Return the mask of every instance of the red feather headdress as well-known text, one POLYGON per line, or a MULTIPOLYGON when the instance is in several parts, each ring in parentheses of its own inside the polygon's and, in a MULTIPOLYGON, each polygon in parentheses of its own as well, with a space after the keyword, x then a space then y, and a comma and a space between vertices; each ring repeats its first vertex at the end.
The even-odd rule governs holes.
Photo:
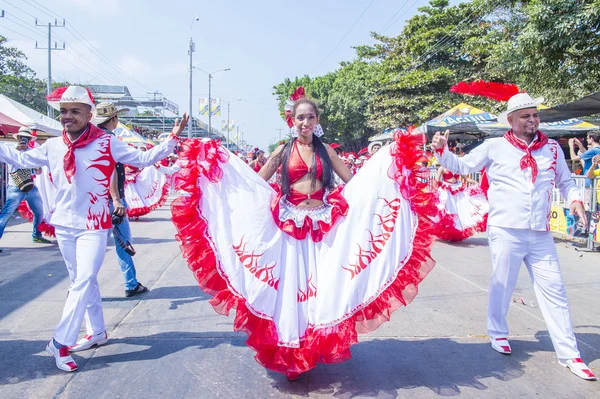
POLYGON ((519 88, 514 84, 495 82, 483 81, 466 82, 460 82, 454 85, 450 89, 450 91, 455 93, 464 94, 475 96, 481 96, 493 99, 499 101, 508 101, 513 96, 520 92, 519 88))
POLYGON ((287 123, 290 128, 293 127, 293 122, 292 113, 294 102, 302 98, 306 98, 304 86, 300 86, 295 90, 286 102, 284 109, 285 109, 285 114, 287 123))

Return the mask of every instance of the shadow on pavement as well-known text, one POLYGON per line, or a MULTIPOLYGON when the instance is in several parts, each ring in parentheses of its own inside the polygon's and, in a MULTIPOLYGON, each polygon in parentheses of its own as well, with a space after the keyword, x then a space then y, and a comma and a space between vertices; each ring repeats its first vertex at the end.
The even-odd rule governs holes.
POLYGON ((101 300, 104 302, 118 302, 125 301, 140 300, 173 299, 169 309, 172 310, 176 309, 181 305, 196 302, 210 300, 212 297, 201 290, 198 286, 194 285, 195 286, 174 286, 152 288, 149 292, 128 298, 124 297, 105 297, 101 300))
POLYGON ((456 242, 442 241, 445 243, 453 246, 469 248, 481 246, 487 247, 488 245, 488 239, 485 237, 472 237, 460 242, 456 242))
POLYGON ((63 279, 68 278, 68 273, 58 249, 54 246, 48 246, 43 248, 13 248, 9 250, 4 249, 2 256, 9 256, 16 259, 11 259, 9 267, 18 269, 18 275, 14 277, 10 277, 11 273, 5 273, 10 276, 0 283, 0 320, 22 306, 34 300, 40 295, 62 281, 63 279), (26 270, 27 265, 19 263, 18 259, 38 259, 41 261, 46 260, 58 252, 59 260, 50 261, 35 267, 29 266, 29 270, 26 270))
MULTIPOLYGON (((392 339, 366 341, 352 347, 353 358, 346 362, 333 365, 320 365, 291 383, 283 374, 268 371, 271 386, 286 395, 310 396, 315 393, 347 398, 385 396, 398 397, 398 390, 404 390, 425 387, 441 396, 458 396, 465 387, 485 391, 488 387, 479 380, 492 377, 505 382, 521 377, 525 373, 523 364, 530 359, 532 353, 553 350, 546 332, 538 332, 540 341, 535 342, 512 339, 513 355, 503 356, 493 351, 487 343, 460 343, 448 338, 407 341, 392 339)), ((244 347, 246 337, 244 333, 200 332, 196 333, 168 332, 144 337, 114 338, 97 353, 92 350, 73 355, 80 368, 77 373, 106 368, 116 363, 156 360, 189 348, 201 350, 215 348, 223 344, 244 347)), ((0 340, 0 386, 65 373, 56 369, 52 358, 44 352, 46 341, 0 340)), ((599 358, 600 352, 582 349, 582 356, 589 363, 599 358)), ((600 342, 600 335, 584 333, 577 336, 587 342, 600 342)), ((547 367, 558 367, 555 363, 547 367)), ((224 371, 236 373, 240 370, 224 371)))
MULTIPOLYGON (((115 350, 115 354, 101 355, 94 354, 94 349, 72 355, 79 367, 78 373, 109 367, 112 363, 131 362, 159 359, 188 348, 194 347, 200 350, 214 348, 222 344, 229 344, 235 346, 244 346, 245 334, 239 333, 190 333, 175 332, 157 334, 145 337, 123 338, 111 338, 108 345, 101 347, 105 351, 115 350)), ((65 375, 66 373, 57 369, 54 360, 45 350, 48 341, 0 340, 0 385, 5 385, 43 378, 54 375, 65 375)))
MULTIPOLYGON (((317 394, 346 398, 363 397, 403 397, 408 394, 397 391, 425 387, 440 396, 459 396, 463 388, 473 388, 484 392, 488 387, 479 380, 492 377, 502 381, 507 381, 521 377, 525 373, 524 364, 531 358, 531 354, 540 351, 553 351, 549 337, 540 331, 540 341, 535 342, 512 339, 511 344, 514 353, 510 356, 500 355, 491 349, 489 343, 460 343, 448 338, 407 341, 392 339, 367 341, 352 347, 353 358, 346 362, 333 365, 320 365, 291 383, 281 374, 269 371, 272 387, 286 395, 295 395, 307 397, 317 394)), ((586 348, 580 348, 584 360, 589 363, 597 359, 600 354, 586 348)), ((577 334, 584 341, 597 342, 600 338, 600 334, 577 334)), ((547 367, 558 367, 555 363, 547 367)))

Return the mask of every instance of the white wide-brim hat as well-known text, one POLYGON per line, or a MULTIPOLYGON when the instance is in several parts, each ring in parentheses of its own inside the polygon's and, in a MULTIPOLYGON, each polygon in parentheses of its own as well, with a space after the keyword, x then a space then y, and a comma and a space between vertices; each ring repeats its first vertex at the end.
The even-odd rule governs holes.
POLYGON ((13 134, 13 138, 17 140, 19 140, 19 136, 28 138, 32 141, 36 141, 38 136, 34 136, 31 129, 27 127, 21 127, 18 132, 19 133, 13 134))
POLYGON ((508 115, 518 110, 530 108, 536 108, 543 103, 544 99, 543 97, 536 98, 532 98, 529 94, 525 93, 520 93, 511 97, 508 101, 507 107, 507 111, 500 114, 497 118, 498 122, 506 125, 510 125, 508 119, 508 115))
POLYGON ((383 145, 384 144, 380 141, 373 141, 375 142, 371 142, 368 146, 368 151, 370 154, 374 146, 379 145, 381 148, 383 145))
POLYGON ((47 96, 48 104, 55 109, 60 110, 60 104, 69 103, 82 103, 90 106, 93 113, 95 110, 95 101, 90 91, 84 87, 71 85, 73 86, 57 88, 47 96))

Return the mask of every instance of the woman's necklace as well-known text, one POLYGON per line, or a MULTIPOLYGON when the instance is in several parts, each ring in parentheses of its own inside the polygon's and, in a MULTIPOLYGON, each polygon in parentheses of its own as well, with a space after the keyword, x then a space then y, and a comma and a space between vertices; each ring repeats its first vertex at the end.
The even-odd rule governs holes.
POLYGON ((300 145, 306 147, 310 147, 312 146, 312 142, 306 144, 301 142, 300 140, 295 141, 300 145))

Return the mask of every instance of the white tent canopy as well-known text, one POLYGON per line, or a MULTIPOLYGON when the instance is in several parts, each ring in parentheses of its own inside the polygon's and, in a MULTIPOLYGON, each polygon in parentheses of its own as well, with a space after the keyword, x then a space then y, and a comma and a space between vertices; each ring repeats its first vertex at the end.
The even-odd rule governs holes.
POLYGON ((40 113, 26 106, 15 101, 4 95, 0 94, 0 113, 3 114, 27 127, 45 132, 50 135, 57 136, 61 135, 63 128, 59 122, 40 113))

